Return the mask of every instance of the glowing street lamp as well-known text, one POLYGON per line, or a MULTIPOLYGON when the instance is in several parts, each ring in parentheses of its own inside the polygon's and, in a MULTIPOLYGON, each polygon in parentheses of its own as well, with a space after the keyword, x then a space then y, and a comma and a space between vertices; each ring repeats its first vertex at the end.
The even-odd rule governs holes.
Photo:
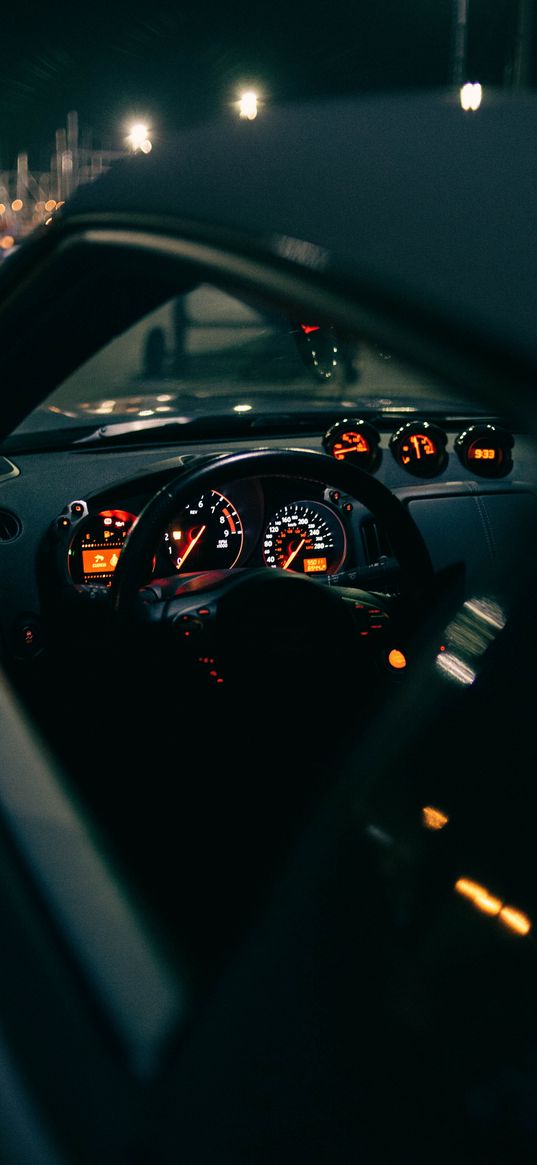
POLYGON ((252 90, 249 90, 242 93, 239 100, 239 114, 242 119, 253 120, 257 117, 258 111, 258 96, 256 92, 252 90))
POLYGON ((146 154, 150 152, 152 148, 152 144, 148 136, 149 132, 148 126, 143 123, 134 123, 131 127, 126 139, 132 151, 136 152, 140 151, 146 154))
POLYGON ((480 107, 482 99, 482 87, 480 83, 467 82, 460 88, 460 98, 461 106, 464 111, 475 111, 480 107))

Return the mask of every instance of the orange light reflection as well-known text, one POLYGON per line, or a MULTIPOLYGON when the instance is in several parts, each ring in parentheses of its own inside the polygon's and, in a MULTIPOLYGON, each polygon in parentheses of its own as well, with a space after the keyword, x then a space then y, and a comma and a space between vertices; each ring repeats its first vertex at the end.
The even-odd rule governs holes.
POLYGON ((431 806, 425 806, 422 810, 422 822, 425 827, 431 830, 441 830, 449 822, 449 817, 440 810, 431 806))
POLYGON ((522 935, 528 934, 532 925, 527 915, 511 906, 504 905, 502 901, 490 893, 487 888, 469 879, 461 878, 455 884, 455 890, 460 894, 470 900, 476 908, 488 915, 498 917, 503 924, 515 933, 522 935))
POLYGON ((387 657, 389 665, 396 670, 403 670, 407 665, 407 661, 403 652, 395 648, 389 651, 388 657, 387 657))
POLYGON ((500 912, 500 920, 510 929, 521 935, 528 934, 531 928, 531 923, 528 917, 523 913, 511 907, 505 906, 500 912))

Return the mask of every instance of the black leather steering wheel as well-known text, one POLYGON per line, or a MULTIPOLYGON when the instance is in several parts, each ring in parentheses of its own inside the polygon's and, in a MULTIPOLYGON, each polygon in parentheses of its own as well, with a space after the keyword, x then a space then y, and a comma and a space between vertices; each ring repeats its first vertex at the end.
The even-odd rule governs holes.
POLYGON ((432 578, 432 565, 423 538, 404 504, 379 480, 352 465, 312 451, 260 449, 249 453, 205 456, 160 489, 146 505, 127 537, 113 581, 112 600, 116 614, 127 620, 142 609, 148 621, 170 630, 196 659, 216 659, 216 672, 220 664, 243 678, 252 669, 264 672, 270 682, 324 679, 349 656, 349 641, 359 639, 355 624, 356 604, 351 601, 356 595, 378 606, 379 596, 322 583, 302 574, 263 568, 208 573, 185 580, 174 578, 171 593, 150 585, 140 589, 150 575, 152 557, 168 522, 195 496, 221 485, 225 480, 272 476, 302 478, 305 483, 334 487, 356 499, 370 511, 386 535, 399 568, 398 590, 403 600, 418 610, 432 578), (274 666, 267 672, 267 661, 271 658, 274 666), (206 616, 198 616, 201 605, 206 616))

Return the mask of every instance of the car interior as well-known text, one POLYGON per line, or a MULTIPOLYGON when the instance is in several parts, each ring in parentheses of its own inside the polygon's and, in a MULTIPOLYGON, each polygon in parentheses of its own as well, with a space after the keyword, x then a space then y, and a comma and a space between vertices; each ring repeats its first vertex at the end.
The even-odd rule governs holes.
POLYGON ((512 775, 529 748, 534 602, 529 594, 537 523, 537 453, 534 433, 515 397, 488 391, 504 374, 492 350, 478 363, 465 335, 419 339, 421 320, 401 322, 388 299, 367 317, 346 286, 290 263, 199 248, 168 224, 144 233, 113 226, 61 228, 54 248, 46 230, 6 264, 0 334, 6 402, 0 449, 0 633, 6 754, 1 845, 8 959, 2 973, 8 1007, 3 1022, 14 1065, 5 1137, 27 1161, 281 1162, 420 1161, 490 1161, 493 1145, 521 1161, 536 1139, 528 1096, 535 1065, 529 1000, 534 958, 527 860, 532 846, 532 793, 512 775), (18 1109, 32 1106, 23 1144, 18 1109), (506 806, 500 793, 512 781, 513 797, 506 806), (510 1011, 498 1017, 499 994, 510 1011))

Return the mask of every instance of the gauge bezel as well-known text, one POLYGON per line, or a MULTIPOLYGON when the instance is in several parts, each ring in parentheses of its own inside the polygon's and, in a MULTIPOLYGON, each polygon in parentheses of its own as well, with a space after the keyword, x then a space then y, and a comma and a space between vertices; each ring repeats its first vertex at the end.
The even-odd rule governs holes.
MULTIPOLYGON (((243 555, 245 543, 245 534, 243 517, 234 502, 220 490, 213 488, 199 495, 197 499, 189 504, 199 508, 201 502, 209 494, 218 496, 220 507, 224 502, 233 511, 233 515, 228 515, 232 522, 236 519, 239 527, 237 531, 232 531, 233 536, 238 535, 239 539, 239 545, 232 562, 228 563, 223 567, 216 562, 208 566, 189 563, 187 570, 183 572, 184 557, 179 567, 176 566, 169 552, 170 541, 166 542, 166 535, 187 515, 188 507, 185 508, 167 524, 161 542, 161 549, 167 561, 173 568, 173 573, 177 575, 186 574, 190 571, 223 570, 233 570, 243 555)), ((192 529, 196 526, 195 522, 190 523, 192 529)), ((218 553, 213 546, 214 554, 218 553)), ((213 512, 210 518, 214 518, 213 512)))
POLYGON ((469 426, 459 434, 454 443, 454 447, 463 466, 470 473, 483 478, 494 479, 504 477, 513 469, 512 449, 514 445, 514 437, 510 431, 493 423, 477 423, 469 426), (501 458, 497 463, 493 460, 469 460, 469 451, 476 442, 484 438, 489 438, 489 445, 495 443, 494 447, 501 452, 501 458))
POLYGON ((445 469, 448 463, 448 455, 446 450, 447 440, 447 433, 436 424, 423 420, 413 420, 402 425, 390 436, 389 447, 398 466, 411 476, 419 478, 431 478, 439 476, 445 469), (402 459, 401 453, 404 439, 414 436, 425 435, 435 444, 437 453, 435 457, 425 461, 420 465, 413 461, 407 464, 402 459))
POLYGON ((296 572, 318 579, 323 578, 336 574, 341 568, 347 557, 347 535, 344 523, 338 511, 324 501, 320 501, 309 498, 298 498, 283 504, 274 512, 266 523, 261 536, 261 555, 264 566, 268 569, 287 569, 278 563, 267 562, 265 543, 270 526, 276 523, 286 511, 292 511, 302 507, 315 511, 326 524, 327 520, 333 524, 334 550, 336 556, 333 563, 326 571, 312 572, 300 571, 296 572), (337 536, 339 544, 335 544, 337 536))
POLYGON ((323 450, 337 461, 347 460, 368 472, 374 472, 379 467, 381 459, 380 434, 372 424, 362 418, 350 416, 336 421, 324 434, 322 440, 323 450), (361 454, 351 451, 344 457, 337 457, 334 451, 334 444, 337 437, 349 431, 356 432, 362 435, 369 447, 369 454, 361 454))

